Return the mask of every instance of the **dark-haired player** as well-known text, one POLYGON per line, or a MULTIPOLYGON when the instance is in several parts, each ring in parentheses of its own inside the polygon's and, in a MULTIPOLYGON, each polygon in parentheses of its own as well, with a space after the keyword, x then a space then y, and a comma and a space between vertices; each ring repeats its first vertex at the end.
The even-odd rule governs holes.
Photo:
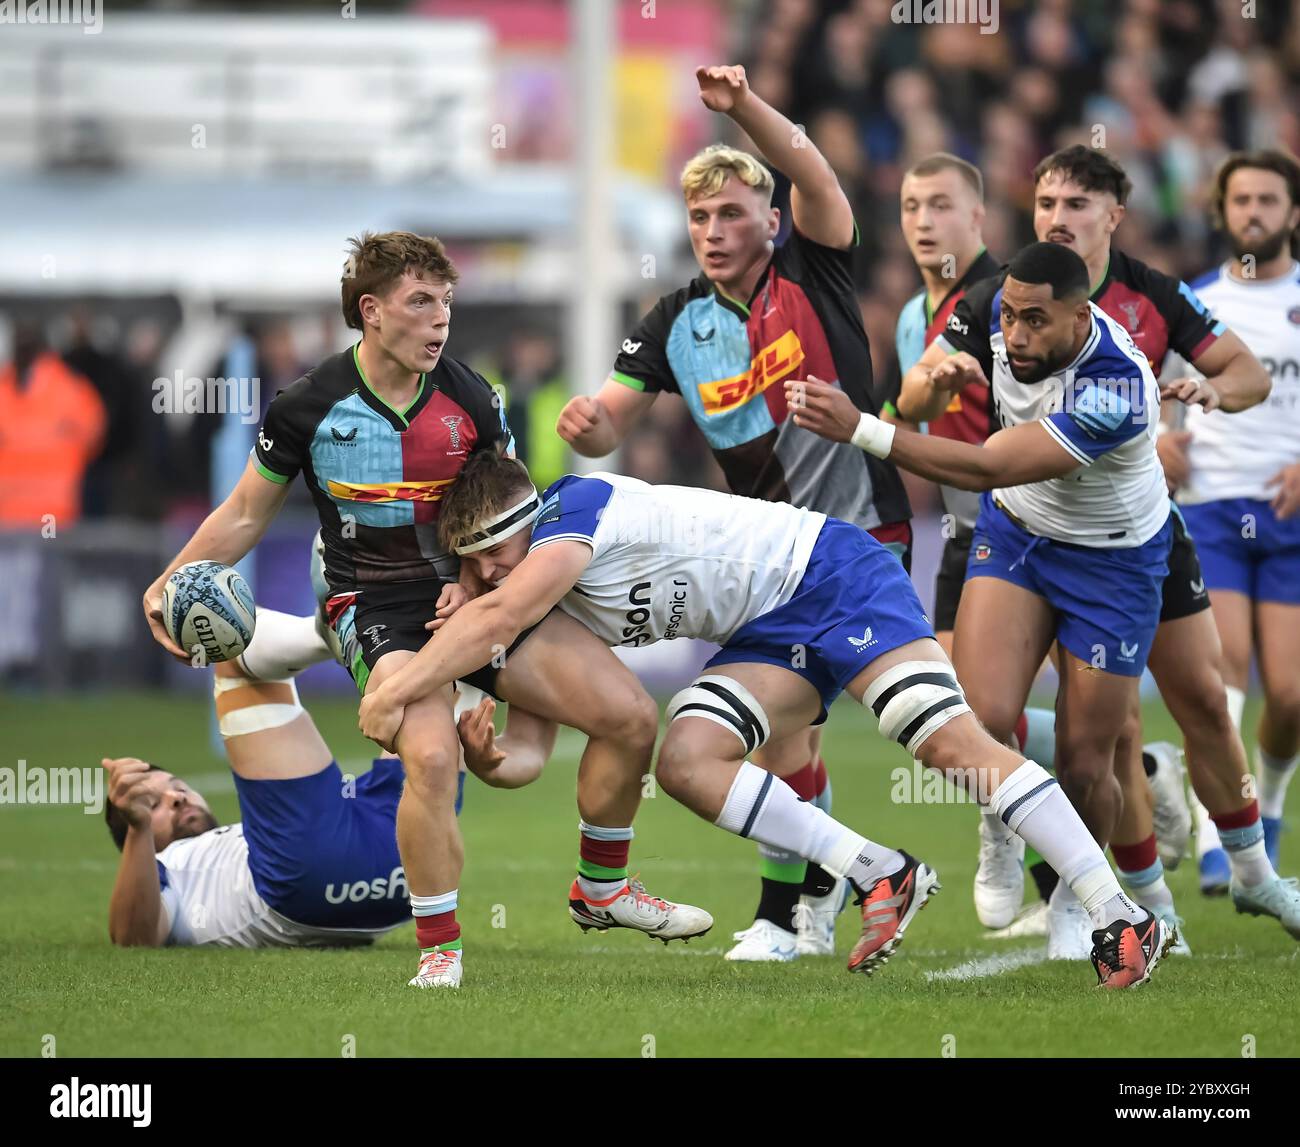
MULTIPOLYGON (((1273 149, 1232 154, 1215 174, 1213 210, 1231 245, 1233 258, 1191 284, 1198 298, 1237 330, 1271 374, 1272 389, 1267 401, 1239 415, 1189 408, 1183 430, 1163 437, 1167 470, 1178 486, 1176 495, 1197 542, 1224 655, 1224 673, 1234 719, 1239 722, 1253 648, 1265 696, 1254 753, 1261 817, 1269 859, 1277 868, 1283 799, 1300 750, 1300 505, 1300 263, 1300 162, 1287 152, 1273 149)), ((1202 807, 1198 807, 1198 848, 1204 868, 1214 865, 1219 835, 1202 807)))
MULTIPOLYGON (((1069 369, 1048 389, 1041 388, 1040 369, 1017 359, 1003 332, 1007 321, 1007 292, 999 276, 969 291, 954 311, 945 334, 925 354, 915 370, 928 386, 949 387, 972 376, 992 378, 996 412, 1002 426, 1011 425, 1019 405, 1031 401, 1065 402, 1065 410, 1053 417, 1080 428, 1096 443, 1114 442, 1105 428, 1127 402, 1129 422, 1116 422, 1126 435, 1121 449, 1140 452, 1132 467, 1112 461, 1099 472, 1120 484, 1108 495, 1090 469, 1050 484, 1062 501, 1041 526, 1052 531, 1050 543, 1035 543, 1034 551, 995 576, 1016 584, 982 586, 980 596, 988 602, 979 613, 959 612, 956 653, 959 673, 963 656, 977 657, 977 649, 991 638, 984 620, 999 611, 1010 622, 1019 601, 1030 609, 1028 594, 1038 593, 1061 613, 1062 681, 1058 702, 1057 765, 1065 751, 1086 762, 1083 772, 1062 783, 1091 807, 1085 818, 1104 841, 1127 826, 1131 837, 1134 828, 1119 821, 1120 793, 1113 770, 1132 758, 1126 753, 1108 769, 1102 767, 1097 753, 1114 750, 1123 736, 1136 743, 1131 714, 1138 704, 1136 681, 1149 647, 1133 638, 1146 619, 1141 610, 1132 618, 1122 604, 1133 600, 1141 581, 1137 576, 1128 589, 1080 586, 1078 602, 1055 604, 1073 582, 1068 572, 1063 583, 1049 587, 1047 579, 1023 582, 1039 553, 1051 555, 1064 571, 1076 553, 1079 572, 1105 557, 1115 564, 1132 563, 1152 540, 1135 541, 1134 529, 1118 521, 1097 536, 1067 520, 1077 500, 1090 494, 1098 511, 1109 498, 1118 520, 1133 513, 1121 497, 1138 497, 1137 477, 1148 480, 1151 460, 1139 442, 1157 437, 1158 399, 1148 403, 1131 364, 1139 360, 1150 376, 1150 363, 1123 328, 1092 303, 1096 328, 1104 332, 1112 351, 1101 358, 1059 363, 1058 370, 1069 369), (1071 707, 1068 690, 1091 692, 1087 684, 1097 685, 1098 721, 1081 717, 1077 702, 1071 707), (1079 396, 1086 402, 1100 401, 1114 407, 1101 421, 1076 405, 1079 396), (1118 610, 1107 621, 1113 628, 1107 640, 1101 625, 1108 610, 1118 610), (1078 610, 1082 625, 1069 627, 1070 609, 1078 610), (1130 709, 1121 715, 1109 706, 1123 702, 1130 709), (970 641, 963 641, 961 627, 966 620, 970 641), (1099 616, 1095 626, 1088 618, 1094 611, 1099 616)), ((1080 958, 1085 921, 1065 889, 1053 892, 1049 951, 1061 958, 1080 958)), ((995 697, 1001 675, 986 673, 980 677, 981 703, 975 710, 997 736, 1006 736, 1014 717, 1009 708, 1020 695, 1019 679, 1009 691, 1011 699, 995 697)), ((1171 897, 1156 866, 1158 880, 1130 881, 1142 902, 1176 928, 1171 897)), ((1243 882, 1258 888, 1276 876, 1257 868, 1264 851, 1260 840, 1243 840, 1239 860, 1243 882)), ((1235 808, 1243 801, 1239 780, 1230 797, 1223 763, 1208 768, 1208 791, 1219 806, 1235 808)), ((984 539, 982 551, 978 539, 970 561, 970 576, 1002 570, 992 540, 984 539)), ((1030 320, 1015 319, 1018 340, 1024 338, 1050 328, 1052 315, 1031 314, 1030 320)), ((1300 896, 1274 906, 1289 930, 1300 923, 1300 896)), ((1045 266, 1053 246, 1069 252, 1068 244, 1039 243, 1025 250, 1045 266)), ((1010 490, 996 492, 1009 512, 1024 520, 1016 506, 1025 496, 1010 490)), ((1169 601, 1167 567, 1158 584, 1157 620, 1169 601)), ((1088 288, 1087 265, 1071 252, 1075 277, 1080 266, 1088 288)), ((1033 624, 1032 613, 1017 621, 1014 634, 1033 624)), ((1240 816, 1259 818, 1252 798, 1240 816)), ((989 513, 988 523, 1002 527, 1005 515, 989 513)), ((1143 788, 1130 772, 1129 792, 1143 788)), ((1167 523, 1171 536, 1177 534, 1178 518, 1167 523)), ((1188 382, 1189 396, 1195 397, 1201 386, 1188 382)), ((1145 833, 1151 835, 1149 805, 1145 833)), ((1119 855, 1120 871, 1131 872, 1119 855)), ((1204 658, 1214 651, 1202 649, 1197 656, 1204 658)))
MULTIPOLYGON (((175 656, 186 657, 161 630, 161 589, 172 569, 200 557, 234 564, 251 550, 282 505, 289 482, 302 473, 319 513, 328 591, 327 612, 360 693, 370 693, 411 659, 429 637, 424 626, 436 612, 481 587, 458 577, 458 562, 437 543, 439 500, 473 452, 509 449, 510 435, 488 382, 445 353, 456 270, 438 240, 398 231, 354 239, 341 289, 344 318, 361 335, 354 347, 328 358, 273 399, 248 465, 237 486, 145 593, 144 609, 156 639, 175 656)), ((707 913, 646 896, 628 880, 626 864, 634 817, 657 732, 658 710, 631 673, 584 630, 558 614, 471 670, 468 683, 588 733, 579 775, 580 853, 578 877, 568 899, 586 902, 608 923, 677 938, 697 934, 712 925, 707 913)), ((456 913, 464 850, 455 814, 459 752, 449 688, 428 696, 410 709, 396 744, 407 774, 397 811, 397 837, 417 926, 420 962, 412 987, 458 987, 464 971, 456 913)))
MULTIPOLYGON (((901 231, 923 280, 923 288, 902 307, 896 327, 895 354, 880 394, 883 415, 923 426, 926 433, 981 444, 991 432, 992 398, 990 389, 981 382, 969 382, 959 393, 934 392, 924 401, 902 399, 901 380, 943 330, 952 311, 970 286, 997 273, 1000 265, 988 252, 983 241, 983 179, 978 169, 953 154, 936 153, 920 160, 904 176, 900 187, 901 231)), ((1044 934, 1047 920, 1038 912, 1015 918, 1023 900, 1024 870, 1028 867, 1045 899, 1057 877, 1036 853, 1025 854, 1020 838, 1008 833, 996 817, 986 813, 980 819, 980 851, 973 891, 977 917, 989 929, 1009 928, 1005 935, 1044 934)), ((936 578, 932 615, 938 642, 951 657, 953 634, 979 503, 978 493, 942 484, 944 548, 936 578)), ((1015 729, 1017 745, 1030 758, 1050 769, 1054 758, 1054 713, 1033 707, 1023 713, 1015 729)))

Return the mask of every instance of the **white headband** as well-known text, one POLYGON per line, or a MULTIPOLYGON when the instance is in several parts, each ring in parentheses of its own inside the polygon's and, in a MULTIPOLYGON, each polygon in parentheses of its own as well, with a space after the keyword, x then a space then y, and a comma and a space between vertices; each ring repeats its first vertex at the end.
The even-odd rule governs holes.
POLYGON ((536 488, 530 487, 530 492, 520 502, 482 523, 466 543, 455 547, 457 555, 467 555, 493 546, 503 541, 532 523, 540 512, 540 501, 536 488))

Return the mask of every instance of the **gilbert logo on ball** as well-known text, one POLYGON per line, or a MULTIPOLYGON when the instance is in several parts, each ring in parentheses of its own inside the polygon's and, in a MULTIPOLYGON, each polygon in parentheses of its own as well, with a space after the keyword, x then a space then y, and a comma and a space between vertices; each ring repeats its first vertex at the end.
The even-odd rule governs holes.
POLYGON ((192 655, 200 650, 207 663, 227 661, 239 656, 251 641, 255 625, 255 604, 247 581, 234 569, 216 561, 198 561, 182 565, 171 576, 164 587, 162 608, 164 625, 170 638, 192 655))

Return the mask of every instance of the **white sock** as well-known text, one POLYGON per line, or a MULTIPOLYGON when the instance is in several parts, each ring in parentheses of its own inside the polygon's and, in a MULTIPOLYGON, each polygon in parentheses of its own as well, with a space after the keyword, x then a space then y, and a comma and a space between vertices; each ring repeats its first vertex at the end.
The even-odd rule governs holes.
POLYGON ((262 680, 278 680, 294 676, 314 664, 333 659, 333 655, 318 631, 315 616, 299 616, 257 607, 254 638, 238 660, 250 677, 262 680))
POLYGON ((1262 834, 1257 841, 1242 848, 1227 851, 1233 877, 1243 886, 1254 887, 1277 877, 1266 853, 1262 834))
POLYGON ((1004 778, 992 795, 989 806, 1003 822, 1040 853, 1084 906, 1099 928, 1119 917, 1138 922, 1145 914, 1125 896, 1102 851, 1053 777, 1035 762, 1026 760, 1014 773, 1004 778))
POLYGON ((871 842, 843 825, 809 802, 802 801, 787 783, 747 761, 741 765, 715 824, 722 829, 816 862, 832 874, 847 877, 862 889, 903 867, 905 861, 899 852, 871 842))
POLYGON ((1288 757, 1276 757, 1255 745, 1255 769, 1258 786, 1258 795, 1261 817, 1278 818, 1282 816, 1285 797, 1289 781, 1296 768, 1299 758, 1295 755, 1288 757))
POLYGON ((1119 877, 1121 885, 1131 898, 1141 906, 1153 911, 1158 907, 1172 909, 1174 904, 1172 893, 1165 880, 1163 865, 1158 856, 1155 862, 1149 869, 1138 872, 1131 873, 1120 870, 1119 877))

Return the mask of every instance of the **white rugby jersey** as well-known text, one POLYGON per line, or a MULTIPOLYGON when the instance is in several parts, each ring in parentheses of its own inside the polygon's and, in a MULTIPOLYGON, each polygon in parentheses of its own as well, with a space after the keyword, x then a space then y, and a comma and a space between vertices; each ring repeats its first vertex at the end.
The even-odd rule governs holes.
POLYGON ((334 946, 367 943, 391 928, 364 930, 313 927, 292 921, 273 910, 257 893, 248 864, 248 848, 241 824, 236 823, 173 842, 157 854, 163 905, 169 925, 166 944, 182 946, 205 945, 248 948, 334 946))
POLYGON ((560 606, 610 645, 634 647, 682 636, 724 643, 742 625, 790 600, 799 586, 826 515, 783 503, 761 501, 695 488, 649 484, 633 478, 603 472, 581 477, 568 475, 548 488, 533 528, 530 550, 561 540, 582 541, 593 549, 593 558, 560 606))
POLYGON ((1091 302, 1092 327, 1073 363, 1039 383, 1022 383, 1012 374, 1000 325, 1001 285, 981 292, 978 288, 959 302, 941 339, 950 350, 974 352, 982 340, 985 358, 991 350, 994 417, 1001 429, 1036 421, 1079 463, 1079 469, 1059 478, 994 490, 994 496, 1034 534, 1059 541, 1098 548, 1133 548, 1148 542, 1164 525, 1170 512, 1162 468, 1154 448, 1159 415, 1159 388, 1145 356, 1122 327, 1091 302), (987 335, 975 327, 983 322, 987 335))
POLYGON ((1190 471, 1188 483, 1177 493, 1178 500, 1187 504, 1231 498, 1272 499, 1278 491, 1266 485, 1282 468, 1300 461, 1300 263, 1293 263, 1287 275, 1265 281, 1236 279, 1227 263, 1191 283, 1192 289, 1244 342, 1267 369, 1273 382, 1269 398, 1247 410, 1231 414, 1194 407, 1188 408, 1183 428, 1193 433, 1188 452, 1190 471))

